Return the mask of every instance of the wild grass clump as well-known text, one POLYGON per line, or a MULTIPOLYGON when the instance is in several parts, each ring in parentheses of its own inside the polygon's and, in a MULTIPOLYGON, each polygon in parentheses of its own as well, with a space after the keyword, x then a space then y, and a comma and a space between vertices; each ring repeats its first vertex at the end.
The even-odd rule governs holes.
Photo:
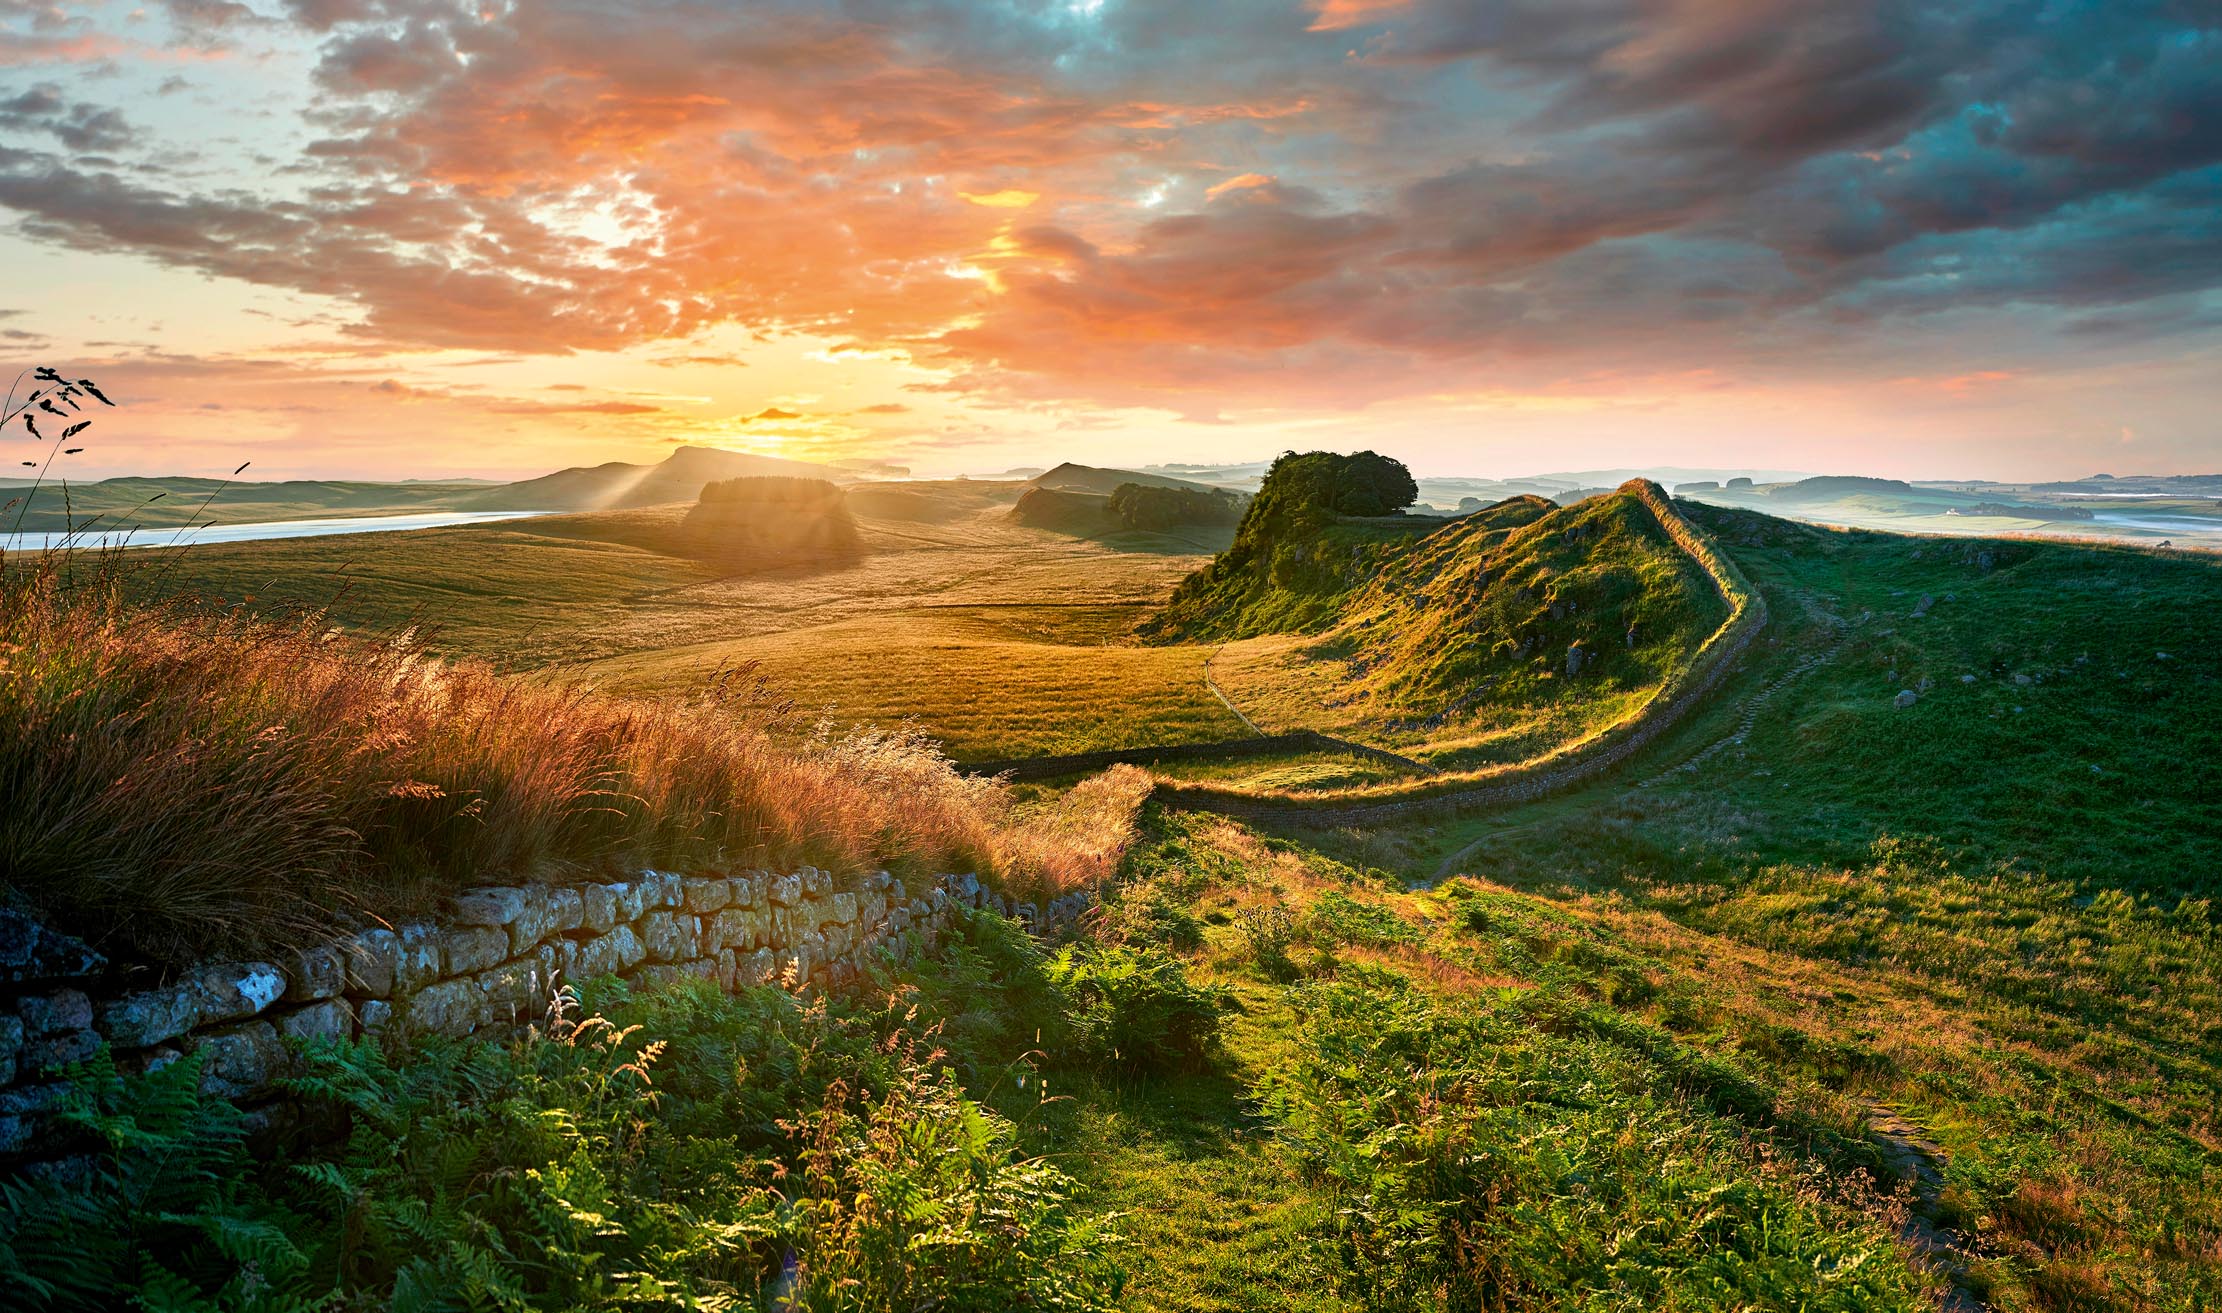
POLYGON ((247 948, 328 928, 336 908, 391 915, 453 885, 617 862, 711 863, 1005 872, 1026 888, 1070 887, 1115 867, 1139 795, 1124 776, 1084 787, 1029 829, 1000 784, 963 777, 916 732, 797 732, 776 707, 746 695, 710 694, 688 703, 645 703, 503 678, 484 665, 430 658, 410 631, 375 636, 341 632, 316 612, 284 619, 183 605, 133 606, 111 578, 70 588, 63 569, 17 569, 0 582, 0 864, 17 890, 66 926, 158 956, 247 948))
POLYGON ((1217 1045, 1222 1016, 1232 1006, 1232 995, 1221 987, 1192 983, 1182 959, 1149 947, 1068 946, 1047 964, 1048 976, 1066 998, 1070 1037, 1065 1051, 1084 1064, 1116 1072, 1192 1072, 1204 1069, 1217 1045))

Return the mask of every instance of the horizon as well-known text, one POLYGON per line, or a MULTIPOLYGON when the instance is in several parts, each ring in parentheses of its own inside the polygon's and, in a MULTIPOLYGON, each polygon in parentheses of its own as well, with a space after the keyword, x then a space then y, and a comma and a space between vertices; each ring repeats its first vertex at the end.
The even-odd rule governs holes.
POLYGON ((253 466, 261 478, 515 477, 697 445, 816 461, 885 459, 928 477, 1064 459, 1109 466, 1258 461, 1283 450, 1373 448, 1432 478, 1527 467, 1801 467, 1922 480, 2050 481, 2109 471, 2212 473, 2222 393, 2222 21, 2161 6, 2055 5, 2037 23, 1976 3, 1910 9, 1783 0, 1561 11, 1437 0, 1331 0, 1188 9, 1104 0, 1034 9, 517 5, 284 2, 13 10, 0 72, 0 252, 15 275, 0 312, 10 354, 94 375, 133 405, 94 432, 68 478, 253 466))

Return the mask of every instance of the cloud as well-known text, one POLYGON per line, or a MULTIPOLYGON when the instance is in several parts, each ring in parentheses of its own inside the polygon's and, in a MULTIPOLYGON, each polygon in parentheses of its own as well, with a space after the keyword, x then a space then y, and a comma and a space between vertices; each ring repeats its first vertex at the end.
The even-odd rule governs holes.
MULTIPOLYGON (((814 333, 937 371, 921 389, 1025 405, 1057 400, 1158 406, 1207 419, 1230 407, 1338 407, 1514 381, 1536 385, 1731 360, 1748 371, 1862 369, 1882 378, 1973 375, 1983 364, 1907 359, 1983 314, 2024 339, 2032 322, 2119 342, 2213 333, 2213 316, 2191 304, 2222 283, 2222 13, 2169 0, 1337 0, 1030 7, 845 3, 468 6, 448 0, 288 0, 283 35, 229 0, 176 0, 174 57, 213 42, 265 43, 258 58, 296 61, 305 145, 274 132, 254 145, 293 156, 283 171, 162 164, 130 114, 45 81, 0 102, 0 199, 31 239, 329 299, 348 309, 344 331, 367 348, 469 348, 530 356, 667 343, 732 324, 766 339, 814 333)), ((82 27, 11 32, 43 61, 134 56, 121 38, 82 27)), ((671 345, 647 357, 671 368, 745 365, 738 356, 671 345)))

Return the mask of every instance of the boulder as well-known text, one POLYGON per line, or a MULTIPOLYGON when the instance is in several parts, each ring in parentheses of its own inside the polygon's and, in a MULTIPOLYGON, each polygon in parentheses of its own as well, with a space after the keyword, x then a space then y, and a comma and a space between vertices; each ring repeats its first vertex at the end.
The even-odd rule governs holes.
POLYGON ((1919 695, 1911 689, 1900 690, 1893 701, 1894 708, 1905 709, 1913 707, 1919 701, 1919 695))

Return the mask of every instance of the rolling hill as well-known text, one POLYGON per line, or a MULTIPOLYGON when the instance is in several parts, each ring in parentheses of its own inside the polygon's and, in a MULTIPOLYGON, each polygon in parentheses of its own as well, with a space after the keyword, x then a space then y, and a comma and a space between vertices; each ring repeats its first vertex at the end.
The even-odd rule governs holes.
POLYGON ((843 471, 814 463, 699 447, 680 447, 662 462, 652 465, 611 462, 591 467, 577 467, 479 492, 465 501, 468 509, 593 510, 627 508, 696 500, 706 485, 723 480, 756 476, 843 478, 843 471))

